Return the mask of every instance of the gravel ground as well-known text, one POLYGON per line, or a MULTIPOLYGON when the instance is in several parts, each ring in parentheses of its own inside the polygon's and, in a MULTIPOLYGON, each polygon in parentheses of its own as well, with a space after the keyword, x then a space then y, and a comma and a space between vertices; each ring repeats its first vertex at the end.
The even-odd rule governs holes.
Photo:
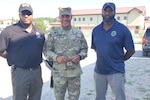
MULTIPOLYGON (((126 92, 127 100, 150 100, 150 58, 148 57, 144 57, 138 56, 142 54, 135 54, 132 58, 125 62, 126 64, 126 92)), ((94 51, 90 50, 89 50, 87 58, 81 62, 83 73, 81 77, 81 90, 80 99, 78 100, 94 100, 95 96, 95 93, 93 75, 94 63, 96 59, 94 51)), ((0 58, 0 80, 4 80, 0 82, 0 100, 12 100, 12 92, 11 85, 10 72, 10 68, 6 65, 6 61, 4 59, 0 58)), ((50 72, 49 69, 44 66, 42 67, 43 73, 42 72, 44 84, 43 87, 43 88, 41 100, 55 100, 53 91, 54 90, 49 87, 50 72)), ((108 88, 107 96, 107 100, 115 100, 110 88, 108 88)), ((137 48, 136 47, 137 51, 136 51, 137 53, 141 50, 137 48)), ((66 95, 66 100, 67 100, 67 93, 66 95)), ((139 46, 140 48, 140 45, 138 45, 135 47, 139 46)))

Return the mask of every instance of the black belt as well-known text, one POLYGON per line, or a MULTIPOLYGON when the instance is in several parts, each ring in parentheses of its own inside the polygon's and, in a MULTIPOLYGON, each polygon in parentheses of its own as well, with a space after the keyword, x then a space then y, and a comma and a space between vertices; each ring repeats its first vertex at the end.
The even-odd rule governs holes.
POLYGON ((40 65, 37 67, 26 68, 24 67, 14 66, 14 71, 17 67, 18 68, 31 71, 36 70, 40 68, 40 65))
POLYGON ((31 71, 41 68, 39 67, 34 67, 36 68, 32 67, 34 68, 21 68, 23 69, 31 71))

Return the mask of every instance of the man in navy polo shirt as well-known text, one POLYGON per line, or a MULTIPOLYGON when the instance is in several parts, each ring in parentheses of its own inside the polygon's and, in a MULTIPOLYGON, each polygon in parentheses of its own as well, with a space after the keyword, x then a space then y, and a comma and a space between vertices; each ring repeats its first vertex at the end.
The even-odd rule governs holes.
POLYGON ((124 61, 128 60, 134 53, 135 52, 134 47, 134 45, 131 33, 126 26, 125 26, 117 21, 116 21, 114 17, 116 12, 115 9, 115 4, 110 2, 103 4, 102 13, 103 22, 101 23, 93 29, 92 34, 92 39, 91 48, 95 50, 97 55, 97 59, 94 71, 94 76, 96 91, 96 99, 94 100, 106 100, 106 94, 108 86, 108 84, 109 84, 115 96, 116 100, 126 100, 125 93, 125 65, 124 61), (125 52, 124 50, 125 48, 125 52))
POLYGON ((26 3, 24 3, 20 5, 19 10, 19 16, 20 20, 17 23, 7 27, 1 32, 0 37, 0 56, 1 56, 7 59, 8 65, 11 66, 12 83, 13 91, 13 100, 40 100, 41 96, 42 87, 43 83, 41 75, 41 71, 40 64, 42 61, 42 54, 43 46, 45 39, 44 34, 42 30, 36 27, 32 24, 33 16, 33 11, 30 5, 26 3))

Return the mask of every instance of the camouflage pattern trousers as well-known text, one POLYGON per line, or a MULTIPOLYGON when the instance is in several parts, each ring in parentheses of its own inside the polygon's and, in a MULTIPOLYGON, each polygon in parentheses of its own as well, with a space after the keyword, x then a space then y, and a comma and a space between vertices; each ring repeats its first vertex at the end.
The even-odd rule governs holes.
POLYGON ((57 100, 65 100, 64 97, 65 99, 65 94, 67 90, 68 92, 68 99, 71 100, 78 100, 80 93, 80 76, 72 77, 63 77, 61 76, 57 77, 59 76, 54 76, 54 91, 56 99, 57 100))

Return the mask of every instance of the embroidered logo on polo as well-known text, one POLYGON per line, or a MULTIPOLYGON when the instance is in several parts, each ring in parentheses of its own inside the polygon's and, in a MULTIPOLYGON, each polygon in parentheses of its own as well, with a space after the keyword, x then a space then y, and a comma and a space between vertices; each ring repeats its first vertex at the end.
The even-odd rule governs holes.
POLYGON ((116 34, 116 31, 112 31, 111 34, 112 37, 116 36, 117 32, 116 34))
POLYGON ((41 39, 42 38, 40 33, 38 32, 36 32, 36 38, 41 39))

